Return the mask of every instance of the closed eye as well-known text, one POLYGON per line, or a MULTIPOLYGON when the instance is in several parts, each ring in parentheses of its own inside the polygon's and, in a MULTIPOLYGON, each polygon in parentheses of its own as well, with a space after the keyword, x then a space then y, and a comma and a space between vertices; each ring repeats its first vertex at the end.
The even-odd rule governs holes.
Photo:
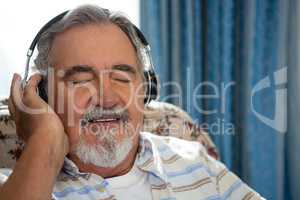
POLYGON ((93 80, 70 80, 71 81, 68 81, 74 85, 80 84, 84 84, 93 80))
POLYGON ((111 74, 111 79, 114 79, 112 80, 124 83, 128 83, 131 82, 132 78, 131 75, 128 74, 128 73, 120 71, 114 70, 111 74))
POLYGON ((114 78, 115 81, 121 81, 119 82, 129 83, 131 81, 129 80, 124 79, 114 78))
POLYGON ((75 85, 80 84, 84 84, 89 82, 93 80, 94 80, 94 75, 89 72, 79 72, 77 73, 76 73, 68 77, 67 80, 68 82, 75 85))

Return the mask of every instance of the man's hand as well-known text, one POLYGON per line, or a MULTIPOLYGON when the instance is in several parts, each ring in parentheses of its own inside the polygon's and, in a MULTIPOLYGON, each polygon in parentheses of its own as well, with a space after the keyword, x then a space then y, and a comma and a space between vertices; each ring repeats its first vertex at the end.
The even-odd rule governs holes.
POLYGON ((51 195, 56 178, 61 168, 65 156, 68 152, 69 145, 67 135, 65 134, 63 124, 59 118, 46 102, 45 102, 37 95, 37 86, 41 78, 40 75, 33 75, 30 79, 23 90, 21 86, 21 79, 19 75, 14 75, 11 87, 11 92, 9 100, 9 107, 10 113, 15 122, 17 130, 17 134, 26 141, 26 146, 20 158, 16 164, 12 173, 8 179, 0 189, 0 199, 15 200, 23 199, 24 200, 30 200, 51 199, 51 195))
MULTIPOLYGON (((11 91, 9 101, 9 110, 12 117, 15 122, 16 126, 16 131, 19 137, 26 141, 33 135, 40 135, 37 137, 51 137, 51 139, 62 139, 67 141, 67 139, 62 122, 56 114, 52 109, 46 102, 41 99, 37 93, 37 88, 38 84, 42 77, 38 74, 32 75, 23 90, 21 83, 21 78, 19 75, 15 74, 12 81, 11 87, 11 91)), ((66 154, 68 149, 65 148, 66 154)))

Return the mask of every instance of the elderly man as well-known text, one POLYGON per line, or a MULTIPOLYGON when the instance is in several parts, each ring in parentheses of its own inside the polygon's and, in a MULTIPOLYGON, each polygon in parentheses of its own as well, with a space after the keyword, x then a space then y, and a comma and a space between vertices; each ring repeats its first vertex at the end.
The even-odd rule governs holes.
POLYGON ((143 45, 134 27, 126 17, 95 6, 81 6, 71 11, 45 31, 38 42, 39 52, 35 61, 37 68, 41 71, 47 71, 48 99, 42 99, 37 92, 38 83, 45 78, 40 75, 33 75, 22 88, 20 75, 14 75, 12 82, 9 110, 15 121, 18 135, 26 141, 26 146, 14 169, 9 173, 0 173, 0 199, 7 200, 73 199, 148 199, 262 199, 259 195, 251 189, 237 177, 226 169, 224 165, 210 157, 201 144, 168 137, 163 137, 141 132, 140 128, 143 123, 144 96, 146 92, 144 72, 145 62, 141 50, 143 45))

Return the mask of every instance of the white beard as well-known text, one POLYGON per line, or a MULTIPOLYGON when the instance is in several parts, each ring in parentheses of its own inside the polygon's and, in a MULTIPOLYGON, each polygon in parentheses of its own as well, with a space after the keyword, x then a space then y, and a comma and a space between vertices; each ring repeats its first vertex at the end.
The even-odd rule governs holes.
POLYGON ((124 160, 132 148, 133 146, 133 137, 126 135, 126 138, 123 139, 121 143, 118 144, 117 140, 110 134, 106 134, 102 136, 101 141, 102 144, 97 144, 93 145, 89 144, 85 141, 83 137, 80 137, 79 143, 76 146, 74 151, 76 156, 83 162, 87 164, 92 164, 99 167, 110 168, 116 167, 119 164, 124 160))

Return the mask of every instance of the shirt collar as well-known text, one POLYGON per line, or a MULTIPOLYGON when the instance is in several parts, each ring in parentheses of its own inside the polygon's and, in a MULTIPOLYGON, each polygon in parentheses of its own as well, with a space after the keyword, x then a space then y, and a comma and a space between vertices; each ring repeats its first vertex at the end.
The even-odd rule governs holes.
POLYGON ((73 161, 66 157, 64 159, 64 163, 62 169, 63 172, 73 177, 81 177, 87 179, 90 177, 90 173, 84 173, 79 171, 79 169, 73 161))
POLYGON ((150 133, 144 132, 143 131, 140 135, 140 140, 139 147, 140 151, 138 153, 137 167, 142 170, 144 171, 152 174, 163 182, 166 183, 167 181, 167 177, 164 169, 159 150, 159 146, 154 140, 156 136, 150 133))

